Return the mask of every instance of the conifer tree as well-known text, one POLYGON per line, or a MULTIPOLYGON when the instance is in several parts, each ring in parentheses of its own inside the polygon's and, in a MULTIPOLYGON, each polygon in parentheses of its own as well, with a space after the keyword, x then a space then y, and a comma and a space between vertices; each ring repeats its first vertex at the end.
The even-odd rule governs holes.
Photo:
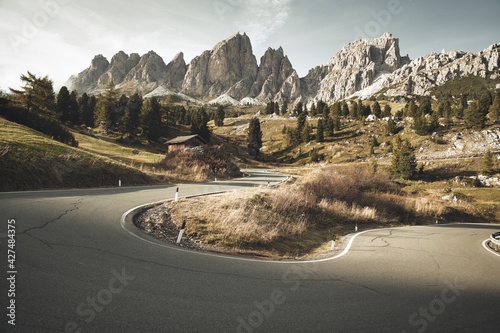
POLYGON ((390 117, 392 116, 392 112, 391 108, 387 103, 384 107, 384 108, 382 112, 382 117, 387 118, 385 117, 390 117))
POLYGON ((250 155, 254 158, 258 158, 260 155, 260 150, 262 146, 262 133, 260 125, 260 122, 258 118, 254 117, 250 121, 248 133, 248 151, 250 155))
POLYGON ((464 111, 464 123, 467 128, 473 128, 480 129, 485 127, 486 117, 486 111, 481 109, 481 104, 476 101, 472 101, 464 111))
POLYGON ((191 133, 200 135, 206 142, 210 142, 211 138, 211 131, 208 126, 209 117, 204 108, 194 110, 191 114, 190 120, 191 124, 191 133))
POLYGON ((133 137, 135 136, 139 128, 140 124, 140 117, 143 101, 141 96, 137 93, 136 93, 130 97, 128 101, 125 109, 125 113, 121 123, 121 129, 122 133, 127 133, 133 137))
POLYGON ((224 108, 222 105, 218 105, 214 117, 214 122, 216 126, 221 127, 224 125, 225 113, 224 108))
POLYGON ((494 167, 493 156, 490 149, 487 149, 484 156, 483 161, 483 172, 488 175, 492 175, 494 172, 494 167))
POLYGON ((394 145, 393 146, 393 156, 391 166, 391 173, 395 176, 400 177, 404 179, 410 179, 416 174, 417 164, 415 153, 415 149, 412 147, 411 143, 407 140, 404 141, 398 136, 394 145))
POLYGON ((70 111, 70 93, 67 87, 63 86, 64 87, 61 87, 57 95, 56 100, 56 109, 57 111, 60 115, 60 120, 64 122, 69 121, 70 115, 69 117, 70 111))
POLYGON ((334 121, 332 118, 333 117, 330 117, 326 118, 326 126, 325 124, 326 130, 326 135, 330 137, 332 137, 334 134, 334 130, 335 126, 334 121))
POLYGON ((318 119, 316 137, 316 141, 319 142, 324 142, 324 121, 321 117, 320 119, 318 119))
POLYGON ((377 102, 379 101, 375 101, 371 109, 371 113, 378 118, 381 118, 382 114, 382 111, 379 103, 377 102))
POLYGON ((281 109, 281 113, 282 115, 286 115, 288 111, 288 103, 285 101, 284 101, 282 106, 281 109))
POLYGON ((94 123, 94 111, 96 104, 96 99, 93 95, 89 97, 87 93, 83 93, 79 100, 79 103, 80 113, 82 116, 82 120, 83 124, 87 127, 93 128, 95 126, 94 123))
POLYGON ((397 130, 397 125, 393 117, 389 117, 389 119, 386 126, 386 131, 388 135, 392 135, 396 134, 397 130))
POLYGON ((23 106, 30 110, 37 112, 53 112, 55 108, 55 94, 53 88, 53 81, 48 78, 48 76, 41 78, 28 71, 26 75, 22 74, 20 78, 23 83, 24 81, 24 87, 20 90, 9 88, 12 93, 19 99, 23 106))
POLYGON ((78 96, 77 92, 74 90, 70 92, 69 101, 69 122, 73 124, 74 125, 80 125, 82 117, 79 111, 78 96))
POLYGON ((116 124, 113 121, 113 114, 115 111, 118 100, 117 99, 117 93, 115 89, 115 85, 112 79, 108 84, 106 91, 98 98, 95 113, 95 121, 97 125, 103 125, 107 132, 116 124))
POLYGON ((488 116, 491 122, 496 123, 500 122, 500 94, 496 94, 490 107, 489 108, 489 112, 488 116))
POLYGON ((156 98, 157 97, 152 97, 145 100, 142 106, 141 112, 142 114, 142 127, 143 133, 147 139, 150 143, 158 141, 161 135, 161 107, 156 98))

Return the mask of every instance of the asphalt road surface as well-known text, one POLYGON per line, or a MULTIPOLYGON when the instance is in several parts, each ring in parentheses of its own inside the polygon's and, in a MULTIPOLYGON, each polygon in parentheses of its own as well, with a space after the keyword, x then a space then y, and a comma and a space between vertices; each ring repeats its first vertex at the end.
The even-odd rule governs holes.
MULTIPOLYGON (((487 251, 481 243, 500 226, 471 224, 397 228, 362 232, 353 237, 335 252, 336 257, 310 262, 279 262, 255 260, 187 251, 172 245, 162 244, 130 226, 121 215, 139 205, 174 197, 175 187, 150 187, 7 193, 0 194, 0 217, 2 221, 0 233, 0 256, 2 275, 0 332, 500 332, 500 256, 487 251)), ((257 172, 252 177, 228 182, 180 186, 180 196, 243 188, 282 180, 283 176, 257 172)))

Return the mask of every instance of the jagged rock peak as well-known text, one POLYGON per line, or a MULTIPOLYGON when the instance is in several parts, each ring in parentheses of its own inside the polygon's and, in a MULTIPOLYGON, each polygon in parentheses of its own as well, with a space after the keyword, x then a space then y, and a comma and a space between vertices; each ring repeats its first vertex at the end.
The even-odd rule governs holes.
POLYGON ((99 54, 95 56, 91 62, 91 69, 106 70, 109 65, 109 62, 106 57, 105 57, 101 54, 99 54))
POLYGON ((165 84, 167 87, 178 91, 182 88, 182 84, 187 70, 187 65, 184 59, 184 54, 181 52, 174 56, 172 60, 167 64, 166 69, 166 79, 165 84))
POLYGON ((394 37, 391 33, 386 32, 381 37, 360 39, 352 42, 343 47, 342 50, 335 55, 328 61, 328 65, 332 66, 336 69, 344 69, 347 67, 363 67, 372 62, 379 66, 386 65, 380 70, 390 71, 394 71, 410 61, 407 55, 406 57, 400 57, 399 39, 394 37))
POLYGON ((233 98, 240 99, 247 96, 252 83, 256 77, 258 69, 257 62, 252 50, 252 46, 250 40, 246 34, 237 33, 219 43, 210 51, 205 51, 201 55, 194 58, 189 65, 183 84, 182 89, 183 93, 196 97, 213 98, 221 95, 232 88, 238 88, 233 90, 233 98))

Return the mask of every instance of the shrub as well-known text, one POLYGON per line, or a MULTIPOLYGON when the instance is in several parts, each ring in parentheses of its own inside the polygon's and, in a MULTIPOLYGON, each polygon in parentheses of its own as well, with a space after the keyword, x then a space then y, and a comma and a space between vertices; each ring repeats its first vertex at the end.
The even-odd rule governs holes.
POLYGON ((242 175, 238 167, 225 153, 223 147, 215 147, 205 146, 169 153, 168 156, 159 165, 159 167, 168 170, 174 170, 180 174, 191 175, 194 179, 201 180, 213 179, 215 177, 222 179, 236 177, 242 175))

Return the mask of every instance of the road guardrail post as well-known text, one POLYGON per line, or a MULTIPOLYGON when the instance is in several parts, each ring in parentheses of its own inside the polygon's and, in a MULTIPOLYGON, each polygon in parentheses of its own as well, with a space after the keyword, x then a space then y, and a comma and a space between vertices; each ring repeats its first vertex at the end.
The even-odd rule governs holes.
POLYGON ((186 220, 183 220, 181 228, 179 232, 178 237, 176 242, 178 245, 181 241, 183 235, 185 231, 186 224, 186 220))

